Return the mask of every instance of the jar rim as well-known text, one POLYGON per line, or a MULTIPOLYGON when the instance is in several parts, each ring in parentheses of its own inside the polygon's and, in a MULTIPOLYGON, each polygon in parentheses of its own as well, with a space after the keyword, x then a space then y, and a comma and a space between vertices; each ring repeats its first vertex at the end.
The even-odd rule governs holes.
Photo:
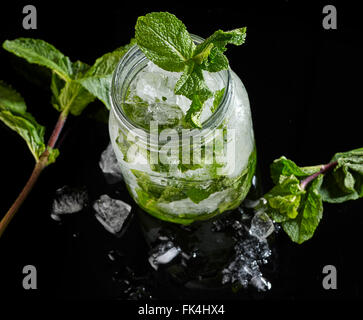
MULTIPOLYGON (((132 122, 126 115, 122 107, 125 100, 126 93, 129 85, 124 88, 125 81, 129 74, 125 75, 122 83, 120 83, 120 75, 125 71, 127 63, 132 62, 133 57, 138 54, 141 56, 140 60, 135 62, 139 63, 148 59, 137 45, 135 44, 123 55, 113 73, 109 98, 111 103, 111 110, 115 114, 118 121, 126 126, 127 130, 133 132, 143 140, 150 141, 150 131, 132 122), (117 93, 121 91, 121 95, 117 93)), ((215 129, 222 123, 224 115, 229 104, 232 89, 231 84, 231 69, 230 68, 217 72, 221 74, 224 79, 226 84, 223 96, 217 109, 202 123, 202 127, 198 130, 191 130, 191 136, 199 135, 204 136, 213 129, 215 129)), ((193 34, 190 34, 195 43, 200 43, 204 41, 203 38, 193 34)))

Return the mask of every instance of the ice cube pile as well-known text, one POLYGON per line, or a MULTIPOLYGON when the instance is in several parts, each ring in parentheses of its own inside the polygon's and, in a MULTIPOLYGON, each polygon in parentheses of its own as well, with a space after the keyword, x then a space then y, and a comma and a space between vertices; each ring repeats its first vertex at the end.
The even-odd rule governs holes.
MULTIPOLYGON (((222 271, 223 276, 222 281, 223 284, 229 283, 246 288, 250 285, 254 286, 259 291, 265 291, 271 289, 271 283, 262 275, 261 267, 269 262, 269 258, 271 253, 267 239, 274 231, 274 224, 267 214, 261 210, 254 212, 253 217, 246 219, 246 214, 241 207, 240 210, 242 216, 241 220, 227 222, 237 231, 236 236, 237 240, 234 248, 235 252, 233 261, 222 271), (250 220, 250 226, 247 225, 250 220)), ((216 230, 221 230, 227 226, 224 225, 217 225, 216 230)))

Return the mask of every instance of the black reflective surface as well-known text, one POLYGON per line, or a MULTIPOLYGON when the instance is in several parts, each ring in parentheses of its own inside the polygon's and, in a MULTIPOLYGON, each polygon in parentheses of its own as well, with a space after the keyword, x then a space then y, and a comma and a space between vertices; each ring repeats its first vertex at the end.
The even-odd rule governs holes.
MULTIPOLYGON (((196 289, 184 294, 177 286, 171 285, 165 273, 155 273, 148 262, 150 251, 136 207, 122 184, 117 187, 107 184, 98 165, 100 154, 108 145, 108 125, 93 118, 102 105, 96 101, 82 117, 69 119, 63 132, 60 147, 61 155, 55 164, 44 171, 36 186, 0 241, 0 295, 8 298, 63 299, 129 299, 133 298, 176 299, 182 297, 204 299, 215 295, 219 299, 361 299, 363 295, 361 271, 363 208, 362 200, 335 205, 324 204, 323 218, 313 238, 302 245, 293 244, 282 231, 275 236, 273 247, 274 268, 267 268, 266 276, 273 286, 270 291, 260 293, 252 288, 234 294, 230 291, 202 293, 196 289), (51 219, 50 210, 55 191, 65 185, 76 187, 86 186, 91 200, 105 193, 133 205, 127 231, 120 238, 108 233, 96 219, 90 207, 65 219, 60 223, 51 219), (38 290, 25 291, 22 286, 22 267, 30 264, 36 266, 38 273, 38 290), (324 276, 322 272, 324 265, 335 265, 339 281, 337 290, 325 290, 321 284, 324 276), (156 280, 160 284, 152 290, 156 280)), ((175 13, 188 27, 188 31, 205 37, 218 28, 229 29, 245 25, 249 28, 246 45, 227 50, 232 69, 241 77, 249 94, 255 133, 262 187, 265 192, 270 188, 269 165, 274 159, 284 155, 302 165, 327 163, 335 152, 344 151, 362 146, 362 109, 361 102, 362 46, 358 36, 360 32, 359 13, 353 6, 338 6, 338 29, 329 31, 322 28, 322 5, 307 6, 281 1, 275 4, 255 6, 249 5, 190 10, 174 7, 159 7, 127 8, 123 5, 75 7, 59 6, 56 11, 48 4, 38 4, 38 30, 23 30, 21 24, 22 4, 7 4, 1 26, 1 41, 22 36, 46 39, 75 61, 79 59, 90 64, 100 55, 127 42, 133 34, 133 27, 137 17, 150 11, 165 10, 175 13)), ((49 76, 0 49, 0 77, 13 85, 24 97, 30 110, 39 122, 46 125, 48 135, 58 116, 50 105, 49 76)), ((7 210, 31 173, 33 160, 20 138, 1 125, 0 129, 1 153, 0 162, 2 170, 0 212, 7 210)), ((227 255, 229 249, 220 248, 227 255)))

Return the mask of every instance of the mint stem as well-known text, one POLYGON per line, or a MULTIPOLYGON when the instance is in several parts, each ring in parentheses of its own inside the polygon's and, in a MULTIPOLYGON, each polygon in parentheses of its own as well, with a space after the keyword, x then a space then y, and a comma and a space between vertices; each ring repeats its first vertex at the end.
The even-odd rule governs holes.
POLYGON ((50 137, 48 141, 48 147, 54 148, 56 143, 63 128, 67 118, 68 114, 68 109, 64 109, 66 110, 63 110, 59 117, 57 122, 50 137))
POLYGON ((35 165, 32 173, 24 187, 13 204, 5 215, 0 222, 0 238, 12 219, 23 203, 34 186, 44 168, 48 165, 48 161, 49 153, 48 147, 54 148, 54 147, 63 128, 67 118, 68 114, 68 110, 65 109, 60 115, 51 135, 48 142, 46 150, 44 151, 35 165))
POLYGON ((303 190, 304 190, 309 183, 315 179, 321 174, 325 174, 325 173, 333 168, 337 165, 337 161, 335 161, 322 166, 321 169, 317 172, 309 176, 301 181, 300 186, 303 190))

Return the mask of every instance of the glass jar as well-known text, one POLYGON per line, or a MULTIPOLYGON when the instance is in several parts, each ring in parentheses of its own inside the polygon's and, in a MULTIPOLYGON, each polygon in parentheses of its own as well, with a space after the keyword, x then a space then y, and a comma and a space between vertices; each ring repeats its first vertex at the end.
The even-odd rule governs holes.
MULTIPOLYGON (((112 145, 120 165, 125 182, 132 197, 143 210, 160 219, 181 224, 189 224, 197 220, 207 219, 238 207, 247 194, 255 171, 256 161, 256 151, 248 96, 245 88, 238 76, 230 69, 211 74, 204 74, 213 78, 214 83, 225 88, 219 91, 221 99, 213 98, 214 110, 209 109, 200 129, 191 129, 181 124, 179 107, 188 99, 182 96, 164 97, 165 88, 159 82, 156 93, 160 92, 160 97, 154 99, 152 103, 148 103, 133 93, 135 87, 149 75, 145 70, 150 63, 141 50, 135 45, 123 56, 114 72, 110 94, 111 106, 109 122, 109 130, 112 145), (150 121, 146 127, 141 121, 156 118, 156 121, 150 121), (173 122, 177 118, 178 125, 173 122)), ((165 86, 176 73, 165 72, 165 86)), ((193 40, 198 44, 204 40, 192 34, 193 40)), ((146 90, 147 85, 143 84, 142 90, 146 90)))

